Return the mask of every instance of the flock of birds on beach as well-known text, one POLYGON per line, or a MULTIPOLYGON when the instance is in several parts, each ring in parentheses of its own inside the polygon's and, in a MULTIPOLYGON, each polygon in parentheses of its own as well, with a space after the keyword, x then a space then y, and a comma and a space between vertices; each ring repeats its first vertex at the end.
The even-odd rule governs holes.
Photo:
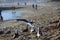
MULTIPOLYGON (((16 21, 22 21, 27 23, 27 26, 28 24, 31 28, 30 30, 31 34, 33 32, 35 32, 35 26, 32 24, 35 22, 30 22, 25 19, 16 19, 16 21)), ((43 35, 42 30, 42 28, 40 27, 37 28, 38 30, 36 34, 37 37, 39 37, 43 35)), ((15 31, 15 35, 14 33, 13 38, 15 38, 19 36, 19 30, 17 28, 15 31)), ((0 29, 0 34, 4 34, 4 30, 5 32, 4 28, 5 30, 4 26, 1 31, 0 29)), ((60 18, 58 21, 50 22, 53 23, 58 22, 57 26, 58 25, 60 25, 60 18)), ((8 30, 6 34, 11 33, 11 28, 8 28, 8 30)), ((23 32, 27 32, 28 30, 28 29, 27 27, 24 31, 23 29, 23 32)))
MULTIPOLYGON (((35 22, 30 22, 25 19, 16 19, 16 21, 23 21, 27 23, 27 26, 28 24, 31 28, 30 30, 31 34, 33 32, 35 32, 35 26, 32 24, 35 22)), ((15 38, 19 36, 19 30, 17 28, 15 31, 15 35, 14 33, 13 38, 15 38)), ((38 27, 37 36, 38 38, 41 34, 42 36, 42 32, 40 27, 38 27)), ((7 27, 3 27, 1 31, 0 29, 0 34, 4 34, 5 29, 4 31, 4 29, 7 27)), ((7 33, 6 34, 12 33, 11 32, 11 28, 9 26, 7 33)), ((22 31, 24 32, 28 32, 28 28, 27 28, 22 31)))

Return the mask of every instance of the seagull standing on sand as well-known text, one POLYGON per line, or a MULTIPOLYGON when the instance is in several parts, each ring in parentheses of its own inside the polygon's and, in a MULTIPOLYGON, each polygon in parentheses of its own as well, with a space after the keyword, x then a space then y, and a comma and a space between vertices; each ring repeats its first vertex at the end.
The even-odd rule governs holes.
POLYGON ((33 23, 31 22, 26 23, 31 27, 31 31, 30 29, 31 33, 35 30, 34 27, 33 23))
POLYGON ((15 33, 13 36, 14 39, 19 37, 19 32, 16 28, 15 33))
POLYGON ((41 27, 38 27, 37 36, 38 37, 42 36, 43 34, 42 35, 42 31, 41 27))
POLYGON ((1 31, 0 29, 0 34, 4 34, 4 29, 3 27, 1 31))
POLYGON ((39 31, 39 27, 38 26, 37 37, 40 37, 39 31))

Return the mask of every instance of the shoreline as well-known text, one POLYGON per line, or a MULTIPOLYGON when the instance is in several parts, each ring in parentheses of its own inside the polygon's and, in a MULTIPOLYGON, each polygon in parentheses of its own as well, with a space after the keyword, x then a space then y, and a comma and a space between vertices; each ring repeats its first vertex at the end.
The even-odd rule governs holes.
MULTIPOLYGON (((29 21, 33 21, 34 23, 35 28, 37 29, 37 27, 41 27, 42 25, 43 29, 42 27, 43 32, 43 36, 40 36, 41 38, 38 39, 40 40, 44 40, 49 38, 47 38, 45 37, 49 37, 52 36, 52 39, 51 37, 50 39, 53 40, 58 39, 60 37, 59 32, 60 32, 60 28, 56 29, 52 29, 47 26, 51 24, 49 23, 60 18, 60 9, 57 7, 55 7, 56 6, 58 6, 53 3, 52 3, 49 5, 54 4, 53 6, 54 6, 54 7, 48 5, 46 7, 46 5, 41 8, 40 5, 39 5, 37 10, 33 9, 31 6, 27 5, 26 8, 18 9, 13 11, 18 11, 23 13, 23 17, 22 15, 21 18, 24 18, 28 20, 29 21), (54 36, 52 35, 57 35, 55 36, 53 37, 54 36), (48 28, 49 28, 49 29, 48 30, 48 28), (45 31, 47 32, 44 32, 45 31)), ((22 32, 22 30, 26 28, 26 27, 29 27, 29 29, 30 31, 30 27, 28 26, 27 26, 27 24, 23 22, 20 21, 18 22, 15 20, 11 21, 10 21, 3 23, 5 24, 0 25, 1 28, 3 25, 8 27, 12 27, 12 33, 10 34, 5 38, 4 37, 6 37, 4 36, 8 34, 5 34, 4 33, 3 37, 1 35, 0 39, 1 38, 3 38, 3 40, 6 39, 7 40, 8 38, 9 40, 11 36, 8 36, 14 34, 16 28, 23 33, 23 37, 21 34, 18 38, 12 40, 21 40, 19 39, 23 40, 21 38, 28 40, 33 40, 36 39, 37 40, 38 38, 36 38, 36 34, 29 34, 29 36, 27 31, 26 34, 26 35, 25 37, 25 33, 22 32), (29 39, 29 38, 30 38, 31 39, 29 39)), ((57 4, 57 3, 56 2, 56 4, 57 4)), ((11 9, 11 11, 12 11, 12 10, 11 9)), ((52 25, 53 25, 53 24, 52 23, 52 25)), ((37 31, 37 30, 36 29, 36 31, 37 31)))

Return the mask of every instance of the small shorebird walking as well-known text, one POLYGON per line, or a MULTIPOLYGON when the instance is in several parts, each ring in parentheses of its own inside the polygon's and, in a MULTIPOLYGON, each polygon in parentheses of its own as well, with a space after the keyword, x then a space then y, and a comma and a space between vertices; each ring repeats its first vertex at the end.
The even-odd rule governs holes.
POLYGON ((11 28, 9 27, 6 33, 6 34, 10 34, 11 32, 11 28))

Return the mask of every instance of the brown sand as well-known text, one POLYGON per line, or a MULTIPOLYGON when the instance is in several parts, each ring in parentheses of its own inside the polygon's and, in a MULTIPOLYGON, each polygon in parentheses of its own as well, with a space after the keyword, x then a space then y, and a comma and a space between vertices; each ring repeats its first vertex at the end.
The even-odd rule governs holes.
MULTIPOLYGON (((43 36, 39 36, 41 37, 39 38, 36 37, 36 33, 32 34, 29 32, 23 33, 23 32, 21 31, 27 27, 27 24, 23 22, 19 21, 21 22, 17 22, 16 20, 10 21, 4 23, 7 27, 11 27, 12 29, 12 33, 7 35, 7 34, 0 35, 0 40, 59 40, 60 36, 60 28, 52 30, 50 28, 48 31, 48 25, 50 25, 50 23, 48 23, 58 19, 59 17, 60 19, 60 10, 58 6, 60 5, 57 6, 57 4, 60 4, 60 3, 54 3, 56 2, 52 3, 44 3, 45 5, 46 6, 42 5, 42 7, 39 3, 38 5, 38 9, 37 10, 33 8, 32 7, 31 5, 27 5, 26 8, 19 9, 13 10, 15 11, 19 11, 23 13, 23 15, 19 18, 24 18, 30 21, 33 21, 36 29, 37 29, 37 27, 43 26, 43 36), (17 28, 20 32, 21 33, 19 37, 15 39, 12 39, 12 36, 10 36, 14 34, 14 30, 17 28), (23 34, 22 36, 22 32, 23 34), (55 6, 55 4, 56 4, 56 5, 55 6), (40 24, 41 24, 41 25, 40 26, 40 24)), ((3 24, 2 25, 0 24, 2 28, 3 24)), ((30 27, 29 28, 30 30, 30 27)))

